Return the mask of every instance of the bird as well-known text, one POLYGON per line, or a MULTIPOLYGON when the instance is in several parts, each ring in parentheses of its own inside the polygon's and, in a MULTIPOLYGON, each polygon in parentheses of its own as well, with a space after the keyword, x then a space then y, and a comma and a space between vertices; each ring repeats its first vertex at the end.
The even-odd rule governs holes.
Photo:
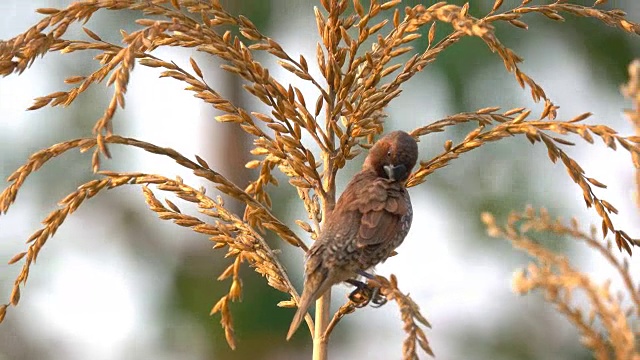
POLYGON ((418 159, 418 148, 415 138, 403 131, 394 131, 379 139, 370 150, 363 164, 362 170, 356 174, 348 184, 338 200, 334 208, 328 215, 316 240, 306 254, 304 287, 298 305, 287 335, 287 341, 291 338, 300 325, 310 305, 334 285, 351 279, 387 259, 403 241, 407 234, 411 225, 413 214, 411 203, 405 184, 418 159))

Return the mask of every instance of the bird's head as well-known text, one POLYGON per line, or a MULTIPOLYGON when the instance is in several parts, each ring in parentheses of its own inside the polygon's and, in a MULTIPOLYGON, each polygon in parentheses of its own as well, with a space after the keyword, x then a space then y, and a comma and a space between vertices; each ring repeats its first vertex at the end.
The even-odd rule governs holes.
POLYGON ((383 177, 393 181, 405 182, 417 161, 418 153, 417 143, 414 138, 406 132, 400 131, 394 131, 379 139, 370 150, 368 155, 363 165, 363 169, 370 169, 375 171, 379 177, 383 177))

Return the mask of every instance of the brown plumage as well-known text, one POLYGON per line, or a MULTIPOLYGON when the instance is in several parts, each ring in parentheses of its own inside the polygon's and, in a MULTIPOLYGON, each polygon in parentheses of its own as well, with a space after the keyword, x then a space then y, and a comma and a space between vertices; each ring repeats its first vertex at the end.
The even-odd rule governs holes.
POLYGON ((354 176, 340 197, 334 209, 327 217, 319 236, 308 252, 305 268, 305 282, 298 309, 292 321, 287 337, 289 340, 299 326, 311 304, 333 285, 358 276, 356 272, 366 270, 385 260, 403 241, 410 227, 412 219, 412 206, 404 183, 417 161, 418 151, 416 142, 407 132, 395 131, 383 137, 371 148, 360 172, 354 176))

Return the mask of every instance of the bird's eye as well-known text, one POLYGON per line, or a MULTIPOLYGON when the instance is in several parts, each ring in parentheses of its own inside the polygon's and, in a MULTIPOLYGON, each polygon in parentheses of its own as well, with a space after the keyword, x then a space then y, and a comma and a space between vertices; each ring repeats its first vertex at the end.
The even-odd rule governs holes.
POLYGON ((390 151, 387 152, 387 157, 391 158, 390 157, 392 156, 392 152, 390 151))

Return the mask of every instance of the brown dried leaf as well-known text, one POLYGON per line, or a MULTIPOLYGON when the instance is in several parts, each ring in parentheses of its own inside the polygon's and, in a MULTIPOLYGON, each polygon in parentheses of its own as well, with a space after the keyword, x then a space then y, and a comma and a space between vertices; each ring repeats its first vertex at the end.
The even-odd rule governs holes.
POLYGON ((428 47, 430 48, 435 38, 436 24, 435 20, 430 27, 429 29, 428 36, 428 47))
POLYGON ((85 27, 82 27, 83 31, 91 38, 94 40, 98 41, 102 41, 102 40, 99 36, 89 29, 85 27))
POLYGON ((6 315, 6 310, 8 306, 7 304, 4 304, 0 305, 0 324, 2 323, 6 315))
POLYGON ((18 254, 17 254, 11 258, 8 262, 8 264, 13 264, 17 262, 23 258, 27 253, 28 252, 22 252, 18 254))
POLYGON ((194 71, 199 78, 203 78, 203 76, 202 72, 200 68, 197 64, 195 60, 191 57, 190 56, 189 60, 192 67, 194 71))
POLYGON ((502 6, 503 0, 495 0, 494 4, 492 8, 492 12, 494 12, 496 11, 502 6))

